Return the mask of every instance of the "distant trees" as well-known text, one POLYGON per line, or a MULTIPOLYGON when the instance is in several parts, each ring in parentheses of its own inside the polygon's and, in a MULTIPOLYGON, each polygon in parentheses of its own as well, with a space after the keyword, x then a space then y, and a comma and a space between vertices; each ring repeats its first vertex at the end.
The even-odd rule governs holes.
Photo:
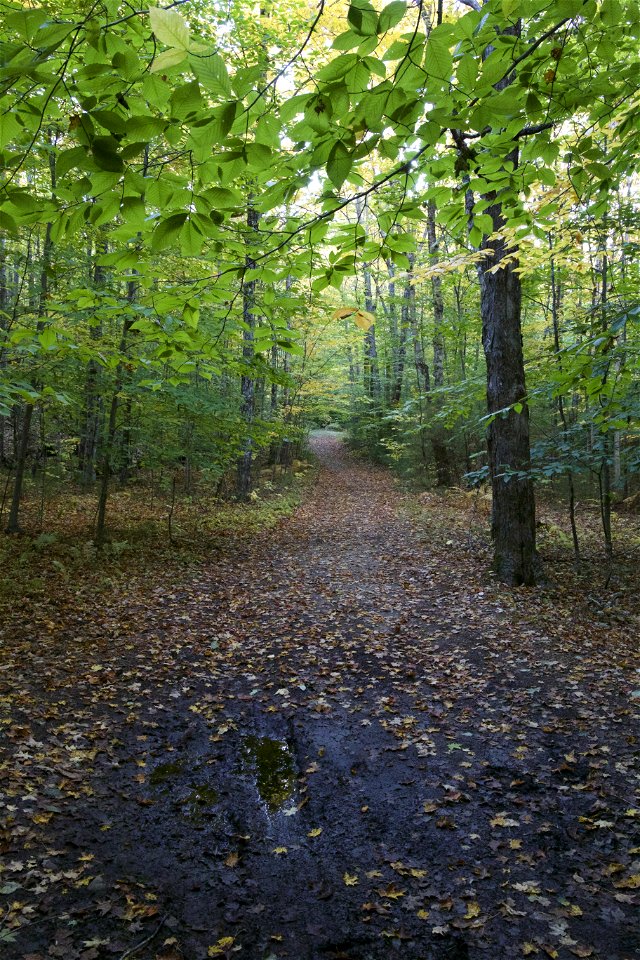
POLYGON ((8 473, 9 529, 16 530, 27 467, 53 438, 61 480, 99 488, 98 537, 105 536, 109 483, 127 482, 138 463, 161 474, 176 464, 203 469, 214 486, 234 474, 236 495, 250 495, 253 454, 288 460, 306 410, 316 411, 321 390, 325 415, 351 416, 360 443, 440 485, 486 475, 493 489, 495 568, 511 583, 533 583, 537 576, 533 482, 559 477, 568 485, 570 502, 589 476, 597 483, 607 550, 611 550, 611 499, 629 490, 638 469, 637 319, 637 19, 632 2, 509 0, 498 5, 466 0, 450 10, 397 0, 379 7, 362 0, 325 10, 289 2, 256 18, 245 4, 136 8, 114 0, 90 8, 6 5, 0 85, 7 108, 0 120, 0 150, 5 173, 0 189, 0 453, 8 473), (342 304, 355 309, 335 323, 328 318, 342 304))

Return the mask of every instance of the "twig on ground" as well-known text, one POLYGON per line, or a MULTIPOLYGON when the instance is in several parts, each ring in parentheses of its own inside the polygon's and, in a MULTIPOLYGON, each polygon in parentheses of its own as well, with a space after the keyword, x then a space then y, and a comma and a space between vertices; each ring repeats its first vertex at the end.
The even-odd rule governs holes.
POLYGON ((168 918, 168 914, 166 914, 152 933, 133 947, 126 951, 120 956, 119 960, 127 960, 134 955, 141 949, 152 941, 157 935, 168 918))

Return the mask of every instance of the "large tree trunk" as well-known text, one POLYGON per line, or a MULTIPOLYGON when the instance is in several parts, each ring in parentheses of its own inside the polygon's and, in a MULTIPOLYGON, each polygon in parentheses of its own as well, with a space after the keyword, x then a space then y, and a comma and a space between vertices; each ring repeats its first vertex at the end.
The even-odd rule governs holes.
MULTIPOLYGON (((499 578, 512 585, 535 585, 539 569, 535 537, 535 506, 533 482, 530 471, 529 411, 527 406, 521 324, 521 281, 517 270, 518 264, 504 240, 495 238, 483 244, 486 254, 479 267, 481 293, 482 339, 487 365, 487 395, 488 413, 494 415, 488 430, 488 456, 493 498, 492 533, 494 552, 494 568, 499 578)), ((500 203, 495 201, 486 211, 492 217, 495 233, 505 226, 500 203)))

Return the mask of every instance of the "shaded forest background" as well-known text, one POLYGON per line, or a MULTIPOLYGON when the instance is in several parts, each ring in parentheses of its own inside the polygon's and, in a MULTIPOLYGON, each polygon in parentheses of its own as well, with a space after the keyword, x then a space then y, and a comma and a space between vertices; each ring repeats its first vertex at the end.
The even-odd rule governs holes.
POLYGON ((508 491, 534 482, 539 503, 538 533, 565 557, 605 560, 603 581, 611 578, 616 550, 622 567, 636 559, 639 541, 629 518, 639 511, 638 269, 637 12, 633 4, 583 2, 424 5, 393 2, 375 10, 366 0, 317 8, 297 3, 187 3, 142 12, 109 0, 90 6, 4 4, 1 141, 5 173, 0 200, 0 450, 3 529, 30 535, 1 545, 9 562, 25 568, 45 553, 63 577, 102 554, 116 559, 146 540, 155 545, 276 521, 293 507, 308 469, 304 449, 309 428, 344 429, 357 451, 392 467, 412 490, 451 489, 442 502, 461 507, 483 544, 487 543, 491 485, 508 491), (523 344, 523 375, 510 373, 511 355, 488 344, 484 292, 494 278, 511 277, 522 303, 510 334, 523 344), (526 430, 531 456, 492 464, 484 438, 505 426, 526 430), (487 356, 515 385, 504 406, 487 399, 487 356))

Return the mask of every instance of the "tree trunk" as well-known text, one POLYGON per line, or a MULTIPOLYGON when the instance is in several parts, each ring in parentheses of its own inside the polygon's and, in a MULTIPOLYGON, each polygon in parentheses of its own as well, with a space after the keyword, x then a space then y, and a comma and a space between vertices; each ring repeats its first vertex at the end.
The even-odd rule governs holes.
POLYGON ((482 339, 487 365, 487 397, 488 413, 494 415, 487 433, 489 465, 493 497, 492 526, 495 571, 500 579, 511 585, 532 585, 536 583, 540 566, 536 550, 534 489, 530 469, 529 415, 527 403, 521 325, 521 284, 517 261, 503 239, 494 239, 504 226, 501 204, 497 200, 485 211, 493 218, 494 236, 489 244, 485 238, 483 245, 486 255, 479 265, 481 295, 482 339))
MULTIPOLYGON (((110 480, 113 470, 113 466, 120 396, 124 381, 125 369, 124 356, 126 352, 129 331, 136 317, 132 312, 124 318, 119 348, 120 360, 116 369, 115 383, 109 409, 106 434, 101 462, 101 471, 96 528, 96 543, 99 548, 104 544, 106 530, 106 513, 109 491, 110 480)), ((134 303, 137 293, 137 286, 135 280, 129 280, 127 288, 127 299, 130 305, 134 303)))
MULTIPOLYGON (((556 270, 555 260, 553 254, 553 241, 550 233, 549 243, 552 254, 550 264, 551 294, 551 310, 556 358, 557 363, 561 372, 563 371, 563 365, 561 353, 560 323, 561 289, 556 270)), ((569 504, 569 513, 575 561, 577 565, 580 558, 580 551, 575 512, 575 488, 573 472, 569 467, 566 472, 568 484, 569 504)), ((569 429, 562 395, 558 393, 557 402, 557 407, 565 442, 569 444, 569 429)))
MULTIPOLYGON (((433 383, 436 390, 444 388, 444 304, 441 276, 434 274, 431 280, 434 326, 432 343, 433 347, 433 383)), ((451 486, 451 470, 447 432, 437 418, 442 403, 441 396, 434 396, 434 413, 436 418, 431 427, 431 442, 436 472, 436 486, 451 486)), ((436 209, 434 201, 430 200, 427 209, 427 232, 430 261, 433 266, 438 260, 439 244, 436 231, 436 209)))
MULTIPOLYGON (((241 414, 246 430, 242 451, 237 463, 236 484, 236 495, 239 500, 245 501, 249 499, 252 484, 253 440, 251 433, 255 416, 255 381, 246 368, 241 380, 241 414)), ((253 364, 254 356, 254 343, 256 280, 252 279, 242 284, 244 330, 243 335, 243 359, 247 368, 253 364)), ((245 257, 245 267, 247 271, 255 268, 255 261, 250 250, 255 238, 251 234, 258 231, 259 215, 252 205, 250 197, 247 213, 247 225, 249 232, 247 243, 249 250, 245 257)))
POLYGON ((393 262, 389 258, 386 262, 389 279, 388 283, 389 297, 389 311, 392 357, 389 396, 390 406, 397 407, 400 403, 402 393, 403 379, 406 354, 407 324, 404 317, 401 318, 400 326, 398 330, 396 303, 395 270, 393 262))
MULTIPOLYGON (((11 503, 6 532, 11 534, 20 532, 19 516, 30 438, 31 425, 34 407, 34 403, 30 401, 24 404, 21 432, 17 450, 15 475, 11 503)), ((39 290, 33 291, 31 297, 37 317, 36 332, 41 334, 46 324, 46 318, 49 275, 53 249, 52 234, 52 222, 47 222, 45 230, 44 243, 40 261, 39 290)), ((55 198, 56 182, 56 173, 54 144, 50 137, 49 165, 51 193, 55 198)))
MULTIPOLYGON (((85 405, 79 447, 79 470, 81 486, 86 489, 95 482, 102 400, 99 385, 99 366, 96 360, 92 359, 87 362, 84 397, 85 405)), ((98 291, 103 290, 105 283, 105 269, 96 262, 93 271, 93 286, 98 291)), ((90 339, 97 342, 102 336, 102 327, 101 323, 90 326, 90 339)), ((106 241, 103 246, 96 249, 96 261, 101 253, 106 253, 108 248, 106 241)))

